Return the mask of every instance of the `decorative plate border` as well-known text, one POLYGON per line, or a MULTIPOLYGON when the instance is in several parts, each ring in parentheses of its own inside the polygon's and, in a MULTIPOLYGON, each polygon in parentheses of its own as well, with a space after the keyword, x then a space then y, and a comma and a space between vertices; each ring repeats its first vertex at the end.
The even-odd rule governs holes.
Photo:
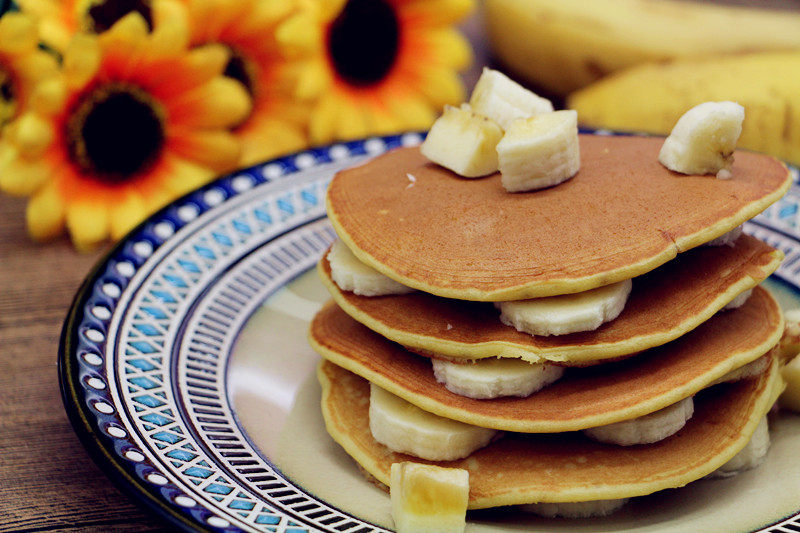
MULTIPOLYGON (((254 311, 272 293, 312 266, 336 236, 325 218, 324 190, 335 172, 396 147, 419 144, 423 134, 411 133, 344 143, 306 151, 232 174, 180 199, 144 222, 97 264, 77 294, 62 330, 59 363, 62 394, 67 412, 81 440, 102 469, 129 494, 181 529, 209 531, 251 531, 301 533, 316 531, 363 533, 387 531, 332 507, 284 478, 239 429, 226 393, 227 357, 239 332, 254 311)), ((747 225, 747 231, 785 251, 787 258, 776 275, 795 287, 800 287, 800 242, 796 234, 800 217, 800 187, 794 184, 789 194, 747 225)), ((777 532, 800 526, 797 515, 763 531, 777 532)))

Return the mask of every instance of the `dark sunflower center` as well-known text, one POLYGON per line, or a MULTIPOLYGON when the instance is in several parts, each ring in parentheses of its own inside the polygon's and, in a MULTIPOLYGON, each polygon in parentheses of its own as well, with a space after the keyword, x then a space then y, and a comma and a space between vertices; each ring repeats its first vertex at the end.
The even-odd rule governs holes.
POLYGON ((152 12, 150 0, 93 0, 90 5, 87 11, 89 29, 95 33, 101 33, 108 30, 115 23, 126 15, 132 12, 137 12, 144 18, 148 26, 148 29, 152 30, 152 12))
POLYGON ((255 73, 250 62, 240 53, 236 50, 229 47, 230 58, 223 73, 224 75, 240 82, 245 88, 251 96, 254 96, 255 84, 255 73))
POLYGON ((16 115, 17 106, 16 95, 16 90, 13 78, 9 71, 0 64, 0 126, 3 126, 12 120, 16 115))
POLYGON ((394 9, 384 0, 349 0, 340 14, 331 24, 328 34, 328 49, 331 60, 339 76, 348 83, 359 86, 367 86, 379 82, 388 74, 395 62, 399 48, 400 28, 394 9))
POLYGON ((164 145, 165 133, 158 104, 146 93, 135 87, 120 85, 102 87, 89 92, 75 107, 66 124, 68 142, 72 159, 82 170, 102 181, 117 183, 127 180, 133 175, 146 170, 156 162, 164 145))

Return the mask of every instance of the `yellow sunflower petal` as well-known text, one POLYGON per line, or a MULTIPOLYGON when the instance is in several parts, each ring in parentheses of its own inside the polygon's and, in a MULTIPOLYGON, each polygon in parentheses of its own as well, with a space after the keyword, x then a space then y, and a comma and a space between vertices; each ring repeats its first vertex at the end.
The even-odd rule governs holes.
POLYGON ((330 141, 334 138, 335 134, 336 121, 338 117, 338 101, 329 95, 324 95, 319 100, 316 107, 311 115, 309 125, 309 134, 312 144, 322 144, 330 141))
POLYGON ((226 131, 194 131, 180 135, 180 140, 176 141, 173 148, 174 152, 199 164, 206 166, 219 173, 230 170, 235 167, 239 160, 241 153, 241 145, 238 139, 232 134, 226 131))
POLYGON ((177 15, 173 15, 168 19, 156 24, 151 34, 149 42, 150 52, 165 56, 172 56, 180 53, 187 49, 189 42, 189 33, 187 23, 184 17, 177 15))
POLYGON ((81 87, 87 83, 97 72, 99 68, 102 56, 101 48, 96 37, 83 34, 78 34, 71 41, 65 52, 63 60, 63 71, 66 82, 70 87, 81 87))
POLYGON ((20 196, 27 196, 32 194, 50 178, 52 173, 50 166, 40 159, 29 160, 21 157, 19 149, 7 143, 3 143, 0 149, 0 189, 9 194, 20 196))
POLYGON ((209 44, 192 49, 187 56, 187 64, 192 71, 194 76, 202 82, 208 81, 222 73, 229 60, 229 52, 225 47, 217 44, 209 44))
POLYGON ((331 80, 329 71, 324 61, 320 60, 311 60, 302 63, 302 66, 298 65, 297 84, 295 91, 295 97, 302 99, 309 99, 317 97, 325 91, 330 85, 331 80))
POLYGON ((322 41, 322 33, 321 28, 312 14, 306 11, 302 11, 290 17, 289 17, 281 24, 276 29, 275 37, 284 52, 288 55, 301 55, 318 49, 322 41))
POLYGON ((369 133, 367 118, 365 117, 366 111, 348 100, 343 100, 339 102, 338 115, 335 125, 335 133, 337 138, 349 140, 364 137, 369 133))
POLYGON ((173 158, 170 172, 166 180, 165 186, 170 193, 170 198, 175 198, 187 193, 205 184, 214 177, 214 173, 209 169, 181 159, 173 158))
POLYGON ((16 122, 13 139, 19 150, 22 157, 30 159, 36 158, 42 154, 50 145, 55 137, 54 125, 50 122, 37 114, 32 112, 28 112, 21 116, 16 122))
POLYGON ((125 236, 128 232, 145 219, 148 214, 144 200, 136 191, 131 191, 125 199, 121 199, 120 204, 114 208, 110 218, 110 233, 112 240, 118 240, 125 236))
POLYGON ((390 99, 387 104, 395 118, 403 125, 402 129, 413 130, 419 130, 426 129, 432 124, 435 119, 435 112, 432 106, 419 97, 407 96, 409 97, 398 97, 390 99))
POLYGON ((38 42, 38 34, 36 25, 34 19, 30 16, 26 14, 17 12, 13 12, 3 15, 0 19, 0 51, 9 54, 19 54, 28 52, 34 50, 38 42))
POLYGON ((403 14, 412 16, 417 20, 422 20, 424 24, 437 25, 451 25, 461 20, 471 13, 475 7, 475 0, 413 0, 403 5, 403 14))
POLYGON ((369 115, 370 133, 378 135, 384 135, 393 133, 397 133, 405 129, 403 123, 395 118, 387 111, 383 109, 373 109, 369 115))
POLYGON ((242 84, 230 78, 224 77, 217 77, 202 86, 187 92, 179 97, 172 107, 172 112, 179 112, 181 116, 182 125, 206 128, 229 128, 243 121, 253 108, 251 98, 242 84))
POLYGON ((469 66, 472 60, 472 51, 468 42, 465 37, 456 30, 451 28, 444 28, 428 32, 424 38, 429 43, 432 59, 438 64, 460 70, 469 66))
POLYGON ((466 100, 465 90, 460 78, 453 70, 439 67, 421 68, 421 81, 419 85, 419 89, 428 99, 431 104, 436 108, 440 108, 446 105, 455 105, 466 100))
POLYGON ((110 230, 109 217, 109 211, 104 202, 84 200, 78 200, 66 206, 66 225, 69 231, 71 239, 76 249, 83 252, 91 251, 108 238, 110 230))
POLYGON ((284 0, 262 0, 255 5, 255 11, 257 12, 257 16, 263 21, 267 23, 279 21, 287 16, 296 9, 295 3, 284 0))
POLYGON ((126 47, 136 47, 141 45, 147 37, 149 31, 147 23, 143 16, 137 12, 130 12, 116 22, 105 32, 100 35, 101 44, 105 47, 123 46, 126 47))
POLYGON ((46 52, 38 50, 34 50, 33 52, 14 58, 13 63, 13 68, 20 78, 31 84, 38 84, 39 81, 49 78, 57 74, 59 70, 58 62, 54 56, 46 52))
POLYGON ((26 218, 28 231, 32 238, 39 241, 55 238, 63 232, 65 221, 65 211, 63 201, 54 182, 49 182, 38 191, 28 202, 26 212, 26 218))
POLYGON ((43 81, 38 84, 31 95, 30 106, 35 111, 47 115, 52 115, 62 110, 66 99, 66 87, 63 79, 59 77, 43 81))
POLYGON ((307 145, 307 141, 300 129, 285 122, 265 118, 260 120, 248 122, 245 132, 239 134, 242 145, 242 153, 239 166, 248 166, 282 155, 302 149, 307 145))
POLYGON ((17 2, 22 12, 32 15, 39 20, 38 30, 39 38, 57 51, 62 52, 66 49, 74 32, 63 18, 61 13, 62 7, 61 2, 57 2, 52 0, 18 0, 17 2))

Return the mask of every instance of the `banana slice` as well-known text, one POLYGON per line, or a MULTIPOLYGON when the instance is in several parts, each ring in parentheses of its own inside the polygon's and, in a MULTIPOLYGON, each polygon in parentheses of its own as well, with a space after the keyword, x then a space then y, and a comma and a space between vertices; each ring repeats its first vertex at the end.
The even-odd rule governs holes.
POLYGON ((573 177, 580 169, 580 160, 577 121, 577 112, 570 110, 543 114, 527 119, 518 119, 513 122, 497 145, 498 161, 502 184, 507 191, 512 192, 528 191, 552 186, 563 182, 573 177))
POLYGON ((371 383, 370 390, 369 423, 371 432, 376 441, 399 453, 404 453, 427 460, 453 460, 466 457, 474 451, 487 445, 497 434, 496 430, 478 427, 441 417, 425 411, 371 383))
POLYGON ((789 361, 781 370, 781 375, 786 383, 786 387, 780 398, 780 404, 785 407, 800 414, 800 354, 789 361))
POLYGON ((784 332, 779 343, 780 358, 783 362, 787 362, 800 353, 800 308, 797 308, 784 311, 784 317, 785 321, 784 332))
POLYGON ((770 441, 767 417, 763 417, 747 445, 741 450, 730 460, 715 471, 710 474, 709 477, 729 477, 744 471, 758 467, 764 461, 770 445, 770 441))
POLYGON ((462 533, 466 526, 466 515, 469 493, 469 473, 466 469, 448 468, 409 462, 391 464, 390 491, 393 519, 397 533, 435 532, 440 533, 462 533))
POLYGON ((613 499, 578 502, 568 502, 554 503, 546 502, 522 505, 517 507, 522 511, 529 512, 545 517, 582 518, 600 517, 607 516, 618 510, 628 502, 630 498, 622 498, 620 499, 613 499))
POLYGON ((723 310, 729 310, 738 308, 742 306, 749 298, 752 294, 753 289, 749 289, 741 293, 723 307, 723 310))
POLYGON ((344 291, 350 291, 362 296, 376 296, 394 294, 406 294, 414 291, 414 289, 401 284, 363 263, 351 252, 343 242, 337 240, 332 246, 327 256, 331 269, 331 276, 338 287, 344 291))
POLYGON ((490 119, 473 112, 466 103, 459 108, 445 106, 443 115, 435 121, 420 148, 421 153, 429 159, 463 177, 479 177, 494 173, 498 168, 498 159, 496 147, 503 135, 502 129, 490 119))
POLYGON ((536 115, 553 112, 553 106, 551 102, 526 89, 498 71, 484 67, 481 75, 474 89, 469 102, 474 111, 493 120, 504 130, 508 130, 515 119, 522 118, 529 118, 536 115))
POLYGON ((548 364, 533 364, 517 359, 485 359, 473 362, 457 363, 434 358, 432 364, 436 380, 453 393, 475 399, 488 399, 507 396, 526 397, 559 379, 564 374, 564 367, 548 364))
POLYGON ((743 226, 741 225, 728 232, 704 244, 706 246, 721 246, 726 245, 732 247, 735 245, 735 241, 743 234, 743 226))
MULTIPOLYGON (((663 144, 659 156, 659 161, 670 170, 685 174, 717 174, 724 170, 729 170, 733 162, 733 153, 740 135, 745 112, 742 106, 733 102, 706 102, 693 107, 680 118, 663 144)), ((730 177, 730 174, 721 173, 719 177, 730 177)))
POLYGON ((541 336, 562 335, 575 332, 595 330, 604 323, 614 319, 622 312, 632 287, 631 279, 579 293, 558 296, 494 303, 501 312, 500 320, 505 324, 514 327, 519 331, 541 336))
POLYGON ((653 443, 664 439, 678 432, 692 416, 694 407, 692 398, 688 397, 674 404, 653 413, 633 419, 584 430, 584 434, 597 441, 625 446, 653 443))
POLYGON ((729 383, 751 378, 759 375, 767 369, 770 363, 770 358, 768 354, 759 358, 739 368, 729 372, 706 386, 708 387, 722 383, 729 383))

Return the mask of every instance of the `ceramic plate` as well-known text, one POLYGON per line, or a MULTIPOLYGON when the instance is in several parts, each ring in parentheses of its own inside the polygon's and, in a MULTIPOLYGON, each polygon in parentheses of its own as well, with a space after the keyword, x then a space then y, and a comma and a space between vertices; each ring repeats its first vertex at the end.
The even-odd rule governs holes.
MULTIPOLYGON (((392 148, 420 143, 420 134, 406 134, 335 145, 289 156, 228 176, 175 202, 133 231, 89 275, 76 297, 63 329, 59 363, 64 401, 74 427, 97 463, 128 493, 173 524, 188 530, 286 532, 324 531, 358 533, 385 531, 391 526, 388 495, 366 481, 353 462, 326 434, 319 408, 320 392, 313 372, 319 359, 306 343, 306 324, 328 296, 311 268, 336 236, 325 218, 324 191, 334 173, 392 148)), ((472 531, 783 531, 800 531, 800 460, 800 417, 783 415, 771 421, 774 442, 764 466, 731 479, 700 481, 680 489, 640 498, 609 519, 565 521, 539 519, 505 511, 471 513, 472 531)), ((797 234, 800 187, 794 186, 788 195, 746 226, 748 232, 785 251, 787 258, 770 283, 784 305, 800 306, 800 241, 797 234)))

